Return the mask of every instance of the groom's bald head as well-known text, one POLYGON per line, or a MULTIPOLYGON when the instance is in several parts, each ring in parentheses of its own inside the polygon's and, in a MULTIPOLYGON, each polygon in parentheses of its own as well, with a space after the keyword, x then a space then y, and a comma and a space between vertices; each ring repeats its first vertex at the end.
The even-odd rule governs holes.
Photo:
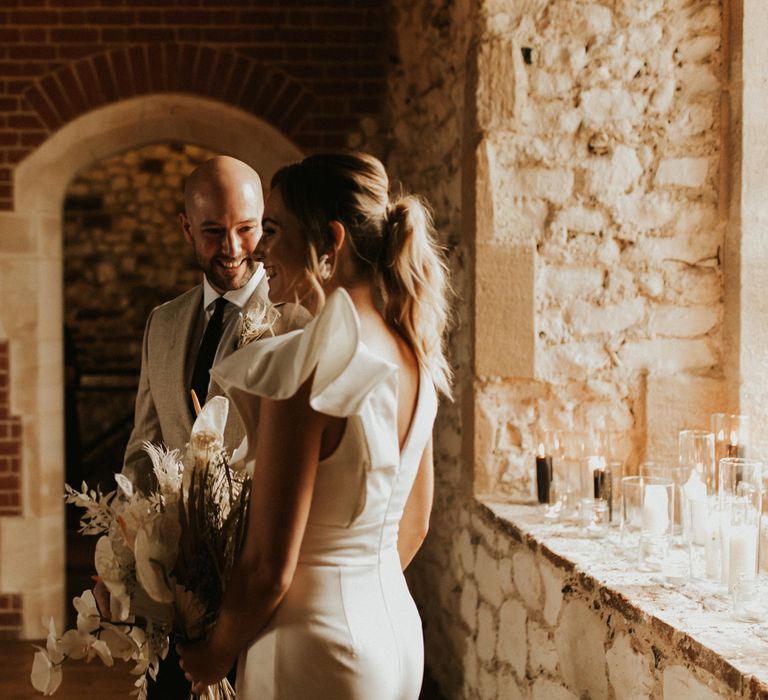
POLYGON ((216 156, 202 164, 187 178, 184 191, 185 213, 180 216, 185 237, 192 246, 197 260, 211 284, 221 292, 240 288, 246 284, 259 265, 252 256, 261 234, 261 220, 264 204, 260 178, 254 169, 245 163, 229 156, 216 156))

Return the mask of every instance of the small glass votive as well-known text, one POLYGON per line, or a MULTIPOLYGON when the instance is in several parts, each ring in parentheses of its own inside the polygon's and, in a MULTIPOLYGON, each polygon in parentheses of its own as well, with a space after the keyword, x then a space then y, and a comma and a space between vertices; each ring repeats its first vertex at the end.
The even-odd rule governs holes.
POLYGON ((620 529, 622 542, 639 536, 641 522, 642 504, 642 478, 638 476, 626 476, 621 479, 621 522, 620 529))
POLYGON ((683 511, 683 521, 684 539, 690 558, 691 578, 698 580, 709 580, 717 582, 722 581, 723 533, 728 526, 724 519, 727 515, 720 507, 716 497, 703 495, 693 488, 687 494, 684 486, 683 511))
POLYGON ((745 495, 734 498, 728 503, 729 526, 723 536, 723 552, 727 551, 727 577, 723 577, 731 592, 741 577, 753 577, 757 575, 758 561, 759 533, 760 515, 751 498, 745 495))
POLYGON ((587 536, 597 538, 606 536, 609 523, 609 510, 607 502, 601 499, 587 498, 581 498, 579 504, 579 523, 582 530, 587 536))
POLYGON ((701 430, 681 430, 679 434, 679 465, 697 474, 697 479, 703 483, 706 488, 707 495, 716 494, 718 485, 715 476, 715 450, 714 433, 701 430))
POLYGON ((731 590, 734 616, 741 621, 753 623, 763 622, 766 618, 767 612, 758 578, 753 575, 741 575, 735 582, 731 590))
POLYGON ((578 503, 580 496, 580 468, 583 446, 582 436, 577 431, 563 431, 560 433, 559 452, 556 456, 554 471, 561 481, 562 494, 561 499, 562 503, 560 516, 561 520, 575 521, 578 517, 578 503))
POLYGON ((725 458, 720 460, 719 469, 719 485, 718 492, 721 503, 724 503, 735 497, 742 496, 749 496, 756 508, 761 509, 762 505, 762 489, 763 463, 756 460, 740 458, 725 458))
POLYGON ((641 569, 654 571, 661 571, 668 554, 674 519, 674 482, 669 479, 643 479, 641 484, 642 494, 642 501, 640 535, 638 558, 638 562, 641 569))
POLYGON ((715 483, 719 485, 719 475, 720 461, 725 458, 747 458, 750 442, 750 417, 746 415, 717 413, 710 416, 711 430, 714 436, 715 462, 715 483))
POLYGON ((564 493, 562 481, 557 475, 553 475, 550 485, 549 492, 549 502, 544 505, 544 519, 548 522, 558 522, 561 518, 563 512, 564 500, 564 493))

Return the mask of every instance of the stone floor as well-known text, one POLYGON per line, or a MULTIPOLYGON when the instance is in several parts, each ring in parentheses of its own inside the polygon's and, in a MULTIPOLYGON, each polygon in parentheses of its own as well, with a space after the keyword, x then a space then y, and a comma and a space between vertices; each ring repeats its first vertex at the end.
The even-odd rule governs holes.
MULTIPOLYGON (((131 665, 117 662, 114 668, 105 668, 97 659, 88 664, 81 662, 68 662, 64 670, 64 678, 61 686, 54 696, 58 700, 129 700, 134 678, 129 673, 131 665)), ((44 697, 31 686, 30 677, 34 650, 30 642, 16 642, 0 641, 0 700, 37 700, 44 697)), ((434 681, 427 674, 419 700, 445 700, 434 681)))

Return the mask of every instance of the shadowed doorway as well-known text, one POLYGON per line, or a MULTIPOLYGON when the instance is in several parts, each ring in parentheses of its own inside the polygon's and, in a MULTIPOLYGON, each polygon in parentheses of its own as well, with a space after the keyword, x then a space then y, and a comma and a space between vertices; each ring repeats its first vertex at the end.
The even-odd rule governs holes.
MULTIPOLYGON (((64 316, 66 482, 78 488, 82 482, 106 492, 115 489, 113 474, 121 469, 124 451, 133 423, 133 412, 140 367, 142 338, 145 323, 151 309, 199 283, 200 273, 179 226, 178 215, 183 207, 183 179, 198 165, 214 155, 213 151, 189 144, 165 143, 124 151, 94 163, 76 176, 67 189, 63 210, 64 316)), ((80 509, 67 506, 67 600, 90 585, 95 538, 76 535, 80 509)), ((73 607, 68 606, 68 615, 74 615, 73 607)))

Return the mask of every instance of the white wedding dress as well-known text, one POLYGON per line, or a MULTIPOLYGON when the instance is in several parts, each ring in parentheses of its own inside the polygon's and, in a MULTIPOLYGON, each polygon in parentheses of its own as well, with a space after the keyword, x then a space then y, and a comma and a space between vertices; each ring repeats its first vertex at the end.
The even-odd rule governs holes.
POLYGON ((335 453, 320 462, 307 526, 293 583, 268 625, 240 656, 236 689, 238 700, 406 700, 418 698, 423 670, 423 643, 420 619, 401 570, 397 549, 398 526, 434 421, 438 401, 432 380, 423 367, 420 371, 418 398, 406 441, 400 451, 397 428, 397 366, 369 351, 361 339, 359 319, 346 291, 332 292, 320 314, 302 330, 252 343, 220 363, 212 374, 236 406, 249 430, 255 430, 251 419, 258 395, 278 399, 291 397, 315 370, 310 403, 318 412, 347 418, 344 434, 335 453))

